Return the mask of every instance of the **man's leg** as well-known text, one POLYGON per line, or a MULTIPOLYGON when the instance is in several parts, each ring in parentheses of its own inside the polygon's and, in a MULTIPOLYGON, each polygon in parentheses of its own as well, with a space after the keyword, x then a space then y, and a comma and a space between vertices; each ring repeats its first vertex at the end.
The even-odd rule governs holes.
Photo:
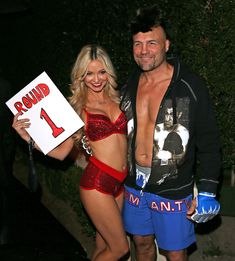
POLYGON ((154 239, 155 239, 152 221, 151 218, 151 211, 149 207, 145 198, 145 194, 140 191, 126 186, 124 205, 123 212, 123 219, 125 230, 131 235, 133 235, 133 239, 135 247, 135 255, 137 261, 156 261, 156 247, 154 239))
POLYGON ((187 251, 185 248, 184 250, 174 251, 159 250, 162 255, 166 256, 167 260, 170 261, 186 261, 190 260, 188 258, 187 251))
POLYGON ((155 237, 152 235, 148 235, 144 236, 134 235, 133 238, 135 246, 136 254, 136 261, 156 261, 157 256, 156 253, 156 249, 155 240, 154 242, 155 237))

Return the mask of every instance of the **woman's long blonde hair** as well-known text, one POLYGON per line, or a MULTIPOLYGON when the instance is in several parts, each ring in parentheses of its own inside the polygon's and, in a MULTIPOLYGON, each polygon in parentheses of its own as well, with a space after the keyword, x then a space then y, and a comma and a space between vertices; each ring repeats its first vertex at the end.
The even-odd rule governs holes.
MULTIPOLYGON (((100 61, 103 65, 108 75, 108 80, 104 90, 107 96, 113 101, 118 103, 120 102, 119 93, 117 89, 117 79, 115 70, 111 61, 106 51, 102 47, 97 45, 92 44, 90 45, 86 45, 83 47, 78 55, 74 65, 71 72, 71 82, 70 89, 72 93, 72 97, 69 97, 69 101, 72 106, 79 116, 81 116, 82 111, 87 101, 87 88, 84 82, 85 77, 87 72, 87 68, 89 64, 92 60, 96 60, 100 61)), ((80 141, 82 134, 83 129, 80 129, 74 136, 75 141, 78 142, 80 141)))

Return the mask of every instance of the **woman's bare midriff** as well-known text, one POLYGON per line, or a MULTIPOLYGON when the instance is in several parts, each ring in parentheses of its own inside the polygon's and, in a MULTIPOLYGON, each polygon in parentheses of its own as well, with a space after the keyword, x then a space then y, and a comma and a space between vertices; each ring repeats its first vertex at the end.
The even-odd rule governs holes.
POLYGON ((127 167, 127 145, 126 136, 122 134, 114 134, 112 135, 107 137, 107 138, 97 141, 93 142, 91 141, 89 142, 93 153, 93 156, 104 163, 115 169, 119 171, 124 171, 127 167))

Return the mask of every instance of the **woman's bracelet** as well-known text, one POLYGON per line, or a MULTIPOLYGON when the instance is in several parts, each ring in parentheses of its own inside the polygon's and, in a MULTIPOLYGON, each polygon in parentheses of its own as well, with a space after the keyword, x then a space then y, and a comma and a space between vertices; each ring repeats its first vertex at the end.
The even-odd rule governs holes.
POLYGON ((84 150, 85 148, 85 150, 88 155, 92 155, 92 151, 90 147, 87 143, 86 138, 86 136, 84 135, 81 140, 82 146, 84 150))

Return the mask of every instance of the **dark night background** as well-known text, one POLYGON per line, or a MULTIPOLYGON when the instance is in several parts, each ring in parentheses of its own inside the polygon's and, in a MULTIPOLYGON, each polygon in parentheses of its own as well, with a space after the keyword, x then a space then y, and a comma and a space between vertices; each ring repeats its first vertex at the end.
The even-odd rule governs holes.
MULTIPOLYGON (((68 89, 71 68, 81 47, 89 43, 98 43, 107 49, 117 71, 119 83, 123 85, 132 67, 131 39, 129 34, 128 23, 138 7, 152 5, 156 0, 46 0, 0 0, 0 76, 9 82, 0 87, 1 102, 0 107, 1 118, 0 123, 0 164, 1 168, 0 173, 1 196, 0 201, 0 215, 2 224, 11 224, 11 218, 17 216, 19 221, 13 225, 14 232, 9 236, 21 234, 14 239, 22 244, 8 244, 8 234, 4 239, 4 234, 0 229, 0 261, 56 260, 86 260, 84 251, 78 242, 71 237, 28 190, 12 178, 12 165, 14 161, 14 153, 19 141, 11 129, 12 114, 5 107, 5 101, 12 96, 45 70, 65 96, 69 95, 68 89), (63 244, 63 249, 57 249, 63 244), (29 241, 33 244, 25 243, 29 241)), ((235 143, 234 139, 235 127, 234 119, 235 111, 234 41, 235 37, 234 24, 234 1, 204 0, 191 1, 185 0, 176 1, 166 0, 157 1, 168 17, 172 28, 172 46, 169 55, 177 55, 195 71, 203 77, 208 84, 215 106, 217 118, 221 133, 221 140, 223 152, 223 174, 221 180, 222 200, 228 188, 229 194, 224 202, 230 201, 229 210, 222 209, 226 215, 234 215, 235 209, 234 204, 231 200, 234 195, 234 187, 229 186, 230 176, 231 171, 234 167, 235 151, 235 143)))
MULTIPOLYGON (((132 67, 132 59, 131 42, 128 25, 138 7, 155 4, 156 0, 118 0, 114 1, 106 0, 65 0, 61 1, 51 0, 0 0, 0 65, 4 75, 13 85, 15 92, 22 88, 45 70, 65 96, 69 95, 68 86, 70 82, 70 74, 71 68, 81 47, 89 43, 98 43, 106 48, 116 68, 120 85, 124 83, 132 67), (13 12, 13 5, 20 5, 25 7, 25 11, 19 12, 13 12), (5 13, 1 11, 5 9, 5 13)), ((192 1, 182 0, 178 1, 166 0, 157 1, 167 18, 171 29, 171 42, 170 55, 177 55, 197 73, 201 75, 208 84, 215 106, 216 114, 221 132, 224 168, 231 169, 234 165, 235 153, 234 149, 235 145, 234 136, 235 125, 234 121, 235 109, 235 103, 234 46, 235 32, 234 27, 235 5, 233 0, 228 0, 223 2, 216 0, 204 0, 192 1)))

